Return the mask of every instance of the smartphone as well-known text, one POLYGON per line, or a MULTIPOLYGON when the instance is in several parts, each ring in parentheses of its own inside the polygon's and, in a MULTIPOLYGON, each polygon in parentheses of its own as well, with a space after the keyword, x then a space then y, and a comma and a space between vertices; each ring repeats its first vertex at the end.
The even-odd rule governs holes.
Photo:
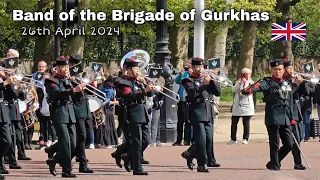
POLYGON ((250 75, 246 73, 244 74, 243 75, 246 80, 248 80, 249 76, 250 75))

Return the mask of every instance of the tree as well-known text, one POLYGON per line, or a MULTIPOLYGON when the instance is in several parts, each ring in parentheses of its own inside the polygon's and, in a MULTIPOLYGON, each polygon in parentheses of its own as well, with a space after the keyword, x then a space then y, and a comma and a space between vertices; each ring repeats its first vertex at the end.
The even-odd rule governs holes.
MULTIPOLYGON (((70 55, 74 53, 75 53, 83 57, 83 55, 85 44, 85 36, 77 35, 72 35, 74 36, 69 36, 68 35, 66 48, 64 52, 65 55, 70 55)), ((85 10, 90 8, 90 0, 79 0, 79 7, 78 14, 81 10, 85 10)), ((78 21, 80 22, 80 26, 83 26, 85 29, 87 24, 86 21, 78 21)))

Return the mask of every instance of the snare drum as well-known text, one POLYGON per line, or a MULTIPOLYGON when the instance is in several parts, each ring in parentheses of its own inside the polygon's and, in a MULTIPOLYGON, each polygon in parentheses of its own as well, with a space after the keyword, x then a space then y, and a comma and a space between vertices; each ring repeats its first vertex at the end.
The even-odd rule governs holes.
POLYGON ((28 101, 26 100, 24 101, 18 100, 19 108, 19 112, 22 113, 26 111, 27 109, 27 105, 28 101))
POLYGON ((100 108, 94 112, 93 113, 93 125, 95 125, 97 127, 103 124, 104 124, 105 115, 103 110, 104 109, 100 108))
POLYGON ((99 98, 90 96, 89 95, 88 100, 89 104, 90 112, 93 112, 91 113, 95 112, 101 108, 102 104, 101 100, 99 98))
POLYGON ((35 112, 29 110, 25 110, 27 111, 23 112, 23 118, 25 123, 25 127, 27 128, 31 128, 35 123, 37 121, 37 117, 35 112))

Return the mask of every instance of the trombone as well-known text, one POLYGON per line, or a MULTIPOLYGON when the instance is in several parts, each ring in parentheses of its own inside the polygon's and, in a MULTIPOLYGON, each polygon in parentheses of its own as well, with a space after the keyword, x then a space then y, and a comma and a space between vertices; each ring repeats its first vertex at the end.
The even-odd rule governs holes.
POLYGON ((220 82, 221 86, 224 87, 231 87, 233 86, 233 82, 228 78, 226 76, 224 73, 220 72, 220 74, 219 74, 216 72, 210 69, 204 69, 200 72, 203 74, 210 75, 211 77, 212 78, 217 81, 220 82))
POLYGON ((159 83, 155 81, 151 78, 146 76, 141 76, 144 78, 148 81, 154 84, 154 90, 171 99, 177 102, 181 101, 180 100, 180 98, 179 94, 178 94, 175 92, 165 87, 160 85, 159 83), (175 98, 171 96, 170 95, 165 93, 160 90, 163 89, 171 93, 175 96, 175 98))
POLYGON ((318 78, 314 75, 309 74, 305 73, 301 73, 297 72, 294 71, 292 74, 293 78, 294 77, 297 75, 301 76, 303 79, 305 81, 317 84, 320 84, 319 79, 320 81, 320 78, 318 78))
POLYGON ((13 70, 10 70, 3 67, 0 67, 0 71, 3 71, 11 75, 13 75, 15 79, 22 83, 23 83, 35 86, 41 88, 45 87, 44 86, 41 81, 40 81, 27 77, 17 69, 13 70), (29 82, 25 81, 22 79, 26 79, 31 81, 29 82), (41 84, 41 86, 37 85, 37 83, 41 84), (30 82, 33 81, 34 83, 30 82))

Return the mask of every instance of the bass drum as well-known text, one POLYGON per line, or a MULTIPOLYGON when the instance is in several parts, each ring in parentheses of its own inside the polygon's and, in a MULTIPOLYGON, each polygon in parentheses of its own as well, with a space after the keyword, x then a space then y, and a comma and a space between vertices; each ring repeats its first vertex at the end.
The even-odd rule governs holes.
POLYGON ((27 105, 28 101, 26 100, 24 101, 18 100, 19 108, 19 112, 22 113, 26 111, 27 109, 27 105))
POLYGON ((102 102, 99 98, 90 96, 88 98, 90 112, 92 112, 92 113, 96 111, 102 106, 102 102))

